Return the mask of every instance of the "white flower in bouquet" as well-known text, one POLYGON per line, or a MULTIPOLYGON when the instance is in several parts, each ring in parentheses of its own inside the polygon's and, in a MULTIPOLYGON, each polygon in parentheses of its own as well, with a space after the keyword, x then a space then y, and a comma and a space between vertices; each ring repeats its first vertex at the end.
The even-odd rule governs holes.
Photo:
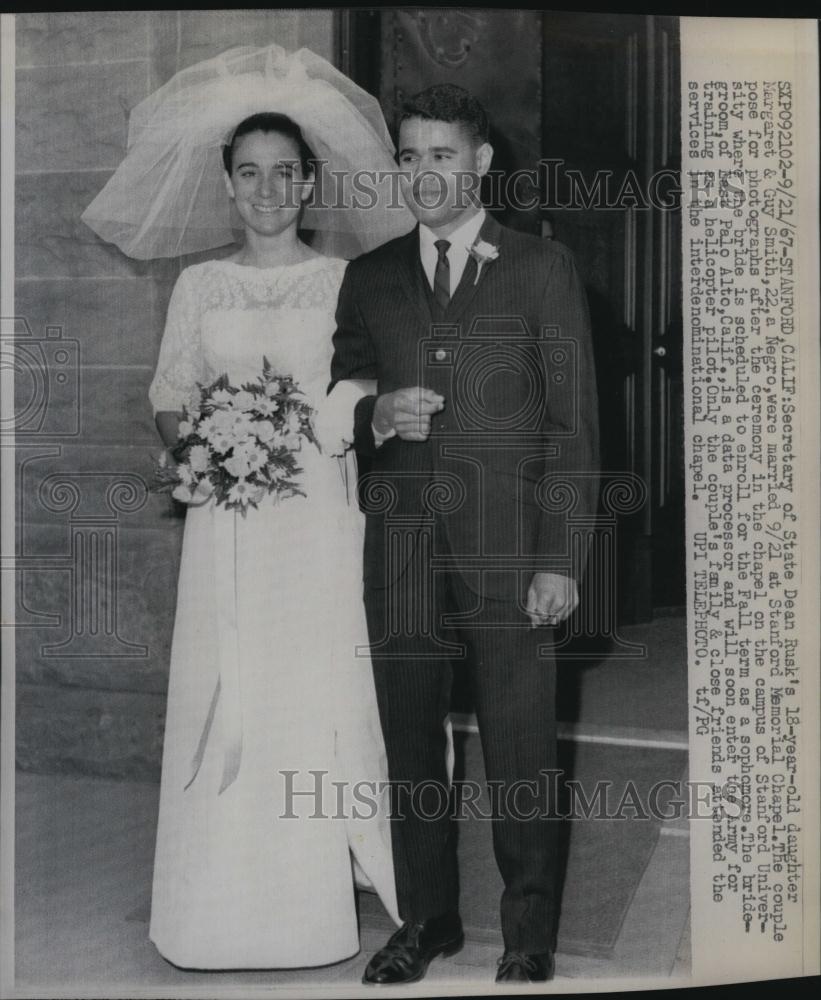
POLYGON ((197 433, 199 437, 208 439, 215 428, 213 417, 211 414, 203 417, 196 423, 197 433))
POLYGON ((210 462, 210 453, 208 447, 204 445, 195 445, 191 447, 188 457, 188 462, 192 471, 196 473, 203 473, 207 472, 210 462))
POLYGON ((219 410, 200 424, 199 433, 206 437, 214 450, 220 453, 224 453, 254 433, 254 426, 252 421, 243 414, 234 413, 229 410, 219 410))
POLYGON ((213 443, 216 437, 224 436, 225 430, 218 425, 215 419, 216 414, 212 414, 200 421, 197 429, 198 435, 213 443))
POLYGON ((244 479, 248 477, 252 471, 250 464, 245 457, 234 454, 224 459, 222 465, 227 472, 233 477, 239 479, 244 479))
POLYGON ((242 479, 229 489, 228 499, 243 506, 250 504, 256 505, 263 500, 266 492, 265 487, 253 485, 242 479))
POLYGON ((178 485, 172 492, 172 496, 176 499, 194 506, 204 503, 210 499, 214 493, 214 485, 207 479, 203 479, 198 482, 195 488, 182 484, 178 485))
POLYGON ((214 451, 219 454, 225 454, 233 448, 234 444, 234 439, 228 435, 220 435, 215 437, 211 440, 211 444, 214 451))
POLYGON ((216 411, 210 418, 207 425, 207 434, 209 438, 219 435, 226 436, 235 442, 253 434, 253 423, 249 415, 229 408, 216 411))
POLYGON ((181 437, 188 437, 193 433, 194 427, 194 423, 190 420, 184 420, 179 423, 178 428, 178 435, 181 437))
POLYGON ((234 395, 226 389, 220 388, 215 390, 211 393, 210 398, 213 404, 219 407, 227 406, 231 404, 234 395))
POLYGON ((265 398, 260 398, 255 405, 255 409, 258 414, 265 417, 272 416, 279 410, 279 404, 276 400, 265 398))
POLYGON ((267 453, 261 448, 252 443, 248 443, 235 449, 234 453, 246 461, 251 471, 256 472, 263 468, 267 460, 267 453))
POLYGON ((228 409, 221 409, 214 412, 207 421, 207 425, 209 429, 209 434, 228 434, 232 432, 236 422, 234 413, 228 409))
POLYGON ((254 423, 249 416, 243 413, 234 413, 234 418, 230 425, 230 432, 237 441, 254 436, 254 423))
POLYGON ((196 480, 196 476, 194 474, 190 465, 186 463, 182 463, 177 466, 177 471, 179 478, 184 485, 192 487, 196 480))
POLYGON ((248 455, 248 459, 254 472, 261 471, 265 466, 269 457, 266 449, 262 447, 253 446, 248 455))
POLYGON ((239 410, 245 412, 250 412, 255 408, 256 400, 255 396, 247 390, 241 389, 233 396, 233 406, 235 410, 239 410))
POLYGON ((273 423, 269 420, 265 419, 254 423, 254 431, 256 436, 260 443, 265 444, 271 443, 277 433, 273 423))

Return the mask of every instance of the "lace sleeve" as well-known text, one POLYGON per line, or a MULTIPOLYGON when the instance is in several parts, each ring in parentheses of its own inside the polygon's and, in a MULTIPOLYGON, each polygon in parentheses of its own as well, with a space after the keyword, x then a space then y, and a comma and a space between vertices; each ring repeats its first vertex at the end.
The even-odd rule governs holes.
POLYGON ((155 414, 160 411, 180 411, 183 405, 190 406, 200 400, 197 383, 203 381, 203 362, 201 348, 199 303, 190 268, 180 274, 171 297, 156 370, 148 394, 155 414))

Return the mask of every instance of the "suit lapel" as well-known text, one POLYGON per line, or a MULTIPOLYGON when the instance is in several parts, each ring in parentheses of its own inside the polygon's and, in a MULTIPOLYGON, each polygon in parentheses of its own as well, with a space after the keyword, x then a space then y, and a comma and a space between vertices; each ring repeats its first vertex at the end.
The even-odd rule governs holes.
MULTIPOLYGON (((487 272, 498 264, 494 261, 484 263, 480 270, 475 259, 470 256, 459 284, 449 304, 445 316, 446 322, 455 322, 459 320, 476 294, 481 283, 486 280, 487 272)), ((503 230, 497 221, 488 214, 478 235, 478 239, 486 242, 501 249, 503 230)))
MULTIPOLYGON (((498 265, 496 261, 485 263, 480 270, 474 257, 469 258, 459 284, 443 316, 439 316, 422 267, 419 249, 418 225, 395 245, 394 262, 398 279, 409 301, 416 310, 426 328, 437 322, 453 323, 458 321, 470 304, 482 283, 486 280, 487 272, 498 265)), ((495 219, 488 214, 477 238, 502 249, 503 229, 495 219)))
POLYGON ((400 283, 410 302, 418 312, 426 328, 429 329, 435 318, 432 311, 431 298, 426 288, 426 281, 422 267, 419 249, 419 235, 417 226, 396 244, 394 262, 400 283))

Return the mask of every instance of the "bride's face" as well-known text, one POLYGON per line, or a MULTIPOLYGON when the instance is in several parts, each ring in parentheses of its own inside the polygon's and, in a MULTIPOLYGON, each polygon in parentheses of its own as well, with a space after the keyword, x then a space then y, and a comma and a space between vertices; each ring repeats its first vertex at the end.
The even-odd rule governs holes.
POLYGON ((235 203, 238 213, 246 227, 261 236, 276 236, 297 224, 301 205, 310 195, 313 183, 313 174, 303 172, 297 144, 289 137, 276 132, 266 133, 255 131, 240 137, 233 146, 232 173, 225 176, 228 195, 235 203))

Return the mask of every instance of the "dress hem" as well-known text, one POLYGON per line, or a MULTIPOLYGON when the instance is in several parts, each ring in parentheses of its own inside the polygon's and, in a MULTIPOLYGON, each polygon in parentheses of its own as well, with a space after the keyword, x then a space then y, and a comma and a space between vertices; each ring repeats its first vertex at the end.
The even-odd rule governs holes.
POLYGON ((341 956, 317 962, 294 961, 292 953, 290 958, 285 961, 276 961, 254 962, 235 964, 231 963, 205 964, 193 961, 175 960, 168 955, 153 938, 148 936, 162 958, 174 967, 186 972, 235 971, 271 971, 284 970, 315 969, 338 964, 359 955, 362 949, 360 943, 353 951, 345 951, 341 956))

